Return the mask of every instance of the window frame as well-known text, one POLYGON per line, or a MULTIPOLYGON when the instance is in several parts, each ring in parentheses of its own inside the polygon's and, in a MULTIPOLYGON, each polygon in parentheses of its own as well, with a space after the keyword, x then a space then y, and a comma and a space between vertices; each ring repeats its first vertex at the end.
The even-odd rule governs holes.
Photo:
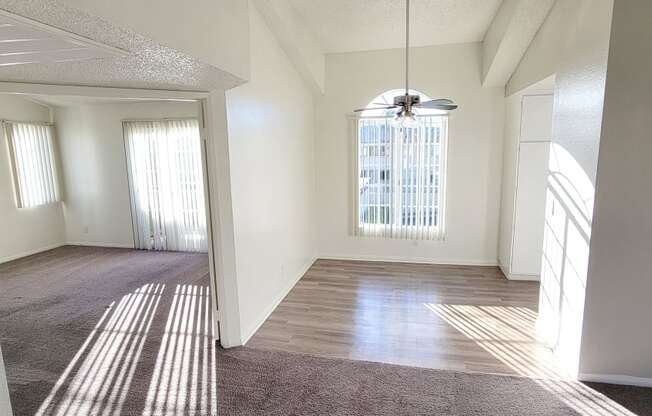
MULTIPOLYGON (((351 115, 350 120, 350 136, 353 142, 351 180, 352 204, 351 230, 354 236, 364 238, 372 238, 446 241, 446 218, 447 192, 446 188, 448 172, 448 150, 449 114, 421 114, 420 119, 432 117, 441 118, 443 130, 440 137, 439 165, 438 202, 437 225, 430 227, 422 227, 414 225, 390 224, 374 224, 363 226, 360 222, 360 176, 361 172, 360 161, 360 121, 367 119, 380 119, 390 121, 392 117, 388 115, 384 116, 377 116, 351 115)), ((390 169, 390 176, 395 176, 393 173, 394 169, 390 169)), ((400 216, 406 213, 395 213, 395 216, 400 216)), ((403 129, 394 127, 398 132, 403 129)))
POLYGON ((14 193, 15 204, 17 209, 29 209, 43 207, 58 204, 62 201, 60 187, 59 165, 55 123, 50 122, 1 119, 0 122, 2 125, 2 134, 6 142, 8 159, 14 193), (32 205, 26 205, 24 199, 25 190, 21 189, 19 174, 18 161, 16 157, 16 149, 14 143, 13 133, 8 132, 12 124, 24 124, 47 127, 51 128, 49 148, 52 183, 54 198, 55 199, 32 205))

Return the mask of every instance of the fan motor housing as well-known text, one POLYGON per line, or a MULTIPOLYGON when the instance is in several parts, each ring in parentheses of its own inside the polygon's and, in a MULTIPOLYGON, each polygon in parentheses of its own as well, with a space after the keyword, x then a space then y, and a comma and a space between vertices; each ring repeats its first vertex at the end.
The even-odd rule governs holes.
POLYGON ((410 107, 416 104, 420 104, 420 96, 418 95, 401 95, 399 96, 395 96, 394 99, 394 105, 402 106, 406 107, 410 107))

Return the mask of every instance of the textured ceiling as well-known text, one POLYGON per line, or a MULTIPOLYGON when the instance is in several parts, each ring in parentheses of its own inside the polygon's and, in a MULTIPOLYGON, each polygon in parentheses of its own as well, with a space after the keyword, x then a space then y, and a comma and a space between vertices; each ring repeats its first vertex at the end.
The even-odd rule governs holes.
POLYGON ((138 88, 189 90, 207 90, 227 88, 239 84, 239 80, 229 74, 175 50, 158 44, 138 34, 115 25, 107 21, 70 7, 55 0, 0 0, 0 9, 55 27, 128 52, 126 56, 69 62, 28 64, 0 67, 0 80, 3 81, 138 88))
POLYGON ((4 66, 35 63, 45 63, 92 59, 124 56, 125 53, 120 50, 108 47, 51 27, 43 25, 37 22, 0 10, 0 66, 4 66))
MULTIPOLYGON (((289 0, 318 38, 327 53, 331 53, 396 48, 404 47, 405 38, 405 1, 397 0, 289 0)), ((481 41, 500 5, 503 0, 411 0, 411 46, 420 46, 481 41)))

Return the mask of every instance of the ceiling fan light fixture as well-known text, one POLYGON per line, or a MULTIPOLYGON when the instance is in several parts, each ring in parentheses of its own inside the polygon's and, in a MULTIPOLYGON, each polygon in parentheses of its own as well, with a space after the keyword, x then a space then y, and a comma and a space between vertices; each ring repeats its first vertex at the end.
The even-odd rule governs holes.
POLYGON ((415 128, 419 126, 419 120, 416 115, 412 113, 412 114, 404 116, 402 121, 401 124, 403 128, 415 128))
POLYGON ((419 120, 417 116, 414 112, 405 110, 407 111, 397 113, 392 122, 393 126, 399 128, 415 128, 419 126, 419 120))

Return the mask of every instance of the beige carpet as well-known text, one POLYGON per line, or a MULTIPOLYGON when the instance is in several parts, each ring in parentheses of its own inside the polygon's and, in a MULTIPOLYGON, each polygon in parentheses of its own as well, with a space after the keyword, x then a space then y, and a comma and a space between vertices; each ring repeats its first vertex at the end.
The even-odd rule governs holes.
POLYGON ((206 254, 138 251, 134 250, 68 246, 0 265, 0 337, 6 366, 12 404, 16 416, 161 415, 203 415, 216 413, 214 347, 210 331, 210 313, 208 287, 208 260, 206 254))
POLYGON ((652 389, 634 388, 629 387, 612 389, 633 412, 596 390, 580 383, 556 382, 517 377, 443 371, 340 359, 323 358, 291 353, 266 351, 249 348, 239 348, 230 350, 219 350, 217 354, 218 410, 219 415, 385 415, 389 416, 404 415, 585 415, 624 416, 652 414, 652 389))

